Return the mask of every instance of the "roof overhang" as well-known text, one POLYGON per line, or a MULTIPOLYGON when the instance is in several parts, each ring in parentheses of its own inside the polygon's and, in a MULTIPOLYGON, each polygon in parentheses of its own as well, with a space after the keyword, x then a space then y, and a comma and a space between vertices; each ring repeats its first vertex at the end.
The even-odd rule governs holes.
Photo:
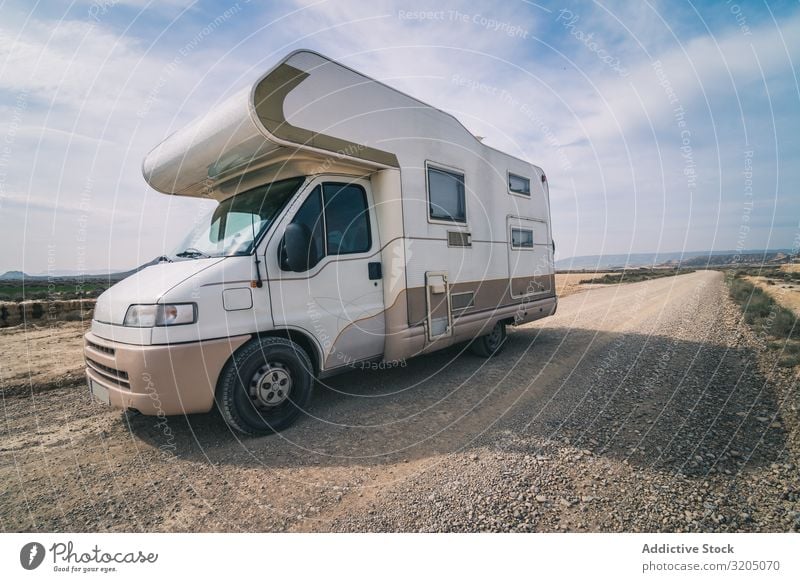
POLYGON ((224 198, 244 189, 284 177, 331 171, 341 173, 365 174, 380 169, 400 167, 395 154, 291 124, 284 115, 284 103, 288 95, 295 90, 315 71, 327 67, 342 67, 337 63, 310 51, 298 51, 289 55, 255 83, 167 138, 144 158, 142 170, 148 184, 162 193, 189 196, 224 198))

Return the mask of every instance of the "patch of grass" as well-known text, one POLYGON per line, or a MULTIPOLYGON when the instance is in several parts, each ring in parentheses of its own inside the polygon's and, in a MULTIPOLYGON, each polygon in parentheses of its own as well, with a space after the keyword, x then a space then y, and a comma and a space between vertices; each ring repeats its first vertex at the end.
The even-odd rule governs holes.
POLYGON ((800 339, 800 331, 798 327, 797 318, 793 312, 777 303, 773 298, 760 287, 742 279, 735 278, 730 281, 729 294, 741 307, 746 321, 768 337, 779 339, 800 339))
POLYGON ((632 269, 613 273, 609 273, 599 278, 580 280, 580 284, 614 284, 639 282, 647 280, 692 273, 694 269, 632 269))
POLYGON ((777 281, 782 281, 786 283, 800 283, 800 272, 794 272, 786 271, 776 266, 768 266, 764 267, 745 267, 732 269, 730 270, 735 278, 740 278, 746 276, 763 277, 777 281))
POLYGON ((72 280, 64 278, 51 281, 26 281, 24 285, 22 281, 6 281, 0 282, 0 301, 47 300, 66 300, 88 298, 95 298, 117 281, 80 281, 76 279, 72 280))
POLYGON ((783 367, 794 367, 800 365, 800 342, 788 342, 782 346, 783 352, 779 360, 779 365, 783 367))
POLYGON ((800 365, 800 322, 794 312, 782 306, 760 287, 735 275, 728 280, 730 297, 739 305, 743 313, 745 321, 753 327, 755 331, 769 339, 768 348, 782 351, 778 364, 785 367, 792 367, 800 365))

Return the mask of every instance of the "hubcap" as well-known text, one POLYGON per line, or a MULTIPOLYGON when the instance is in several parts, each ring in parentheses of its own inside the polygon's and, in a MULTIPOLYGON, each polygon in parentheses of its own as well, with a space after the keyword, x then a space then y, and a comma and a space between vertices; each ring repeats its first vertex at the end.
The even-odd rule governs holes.
POLYGON ((498 346, 502 339, 502 329, 499 323, 493 329, 489 336, 488 341, 489 345, 493 348, 498 346))
POLYGON ((252 377, 249 387, 249 393, 251 398, 258 407, 265 408, 273 408, 285 402, 288 397, 292 387, 292 379, 290 371, 281 363, 265 363, 252 377))

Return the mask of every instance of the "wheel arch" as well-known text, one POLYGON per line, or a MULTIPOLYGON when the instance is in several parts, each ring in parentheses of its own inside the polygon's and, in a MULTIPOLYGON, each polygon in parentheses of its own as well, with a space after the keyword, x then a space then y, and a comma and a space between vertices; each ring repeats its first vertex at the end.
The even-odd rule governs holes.
POLYGON ((321 349, 315 339, 303 330, 292 328, 279 328, 254 334, 253 340, 268 337, 278 337, 290 340, 299 345, 306 353, 311 361, 315 377, 321 372, 322 354, 321 349))

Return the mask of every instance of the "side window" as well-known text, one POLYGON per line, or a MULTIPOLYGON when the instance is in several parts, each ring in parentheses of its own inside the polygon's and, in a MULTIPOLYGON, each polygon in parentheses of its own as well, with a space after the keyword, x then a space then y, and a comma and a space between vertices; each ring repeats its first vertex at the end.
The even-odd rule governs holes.
POLYGON ((530 179, 512 173, 508 173, 508 188, 510 192, 530 196, 531 191, 530 188, 530 179))
POLYGON ((529 229, 511 228, 511 244, 512 248, 520 249, 525 248, 533 248, 534 244, 533 235, 533 231, 529 229))
MULTIPOLYGON (((298 223, 306 226, 311 234, 311 247, 309 250, 309 256, 316 258, 314 265, 318 262, 325 256, 324 247, 324 221, 322 211, 322 198, 321 189, 318 185, 308 197, 297 212, 292 220, 292 223, 298 223)), ((288 270, 288 268, 283 257, 281 257, 282 268, 288 270)))
POLYGON ((463 174, 432 167, 427 167, 427 175, 429 202, 429 214, 432 219, 466 223, 465 183, 463 174))
POLYGON ((371 241, 369 217, 369 210, 365 191, 360 186, 349 184, 325 183, 323 187, 325 210, 327 254, 332 255, 339 255, 365 252, 371 249, 371 241))

